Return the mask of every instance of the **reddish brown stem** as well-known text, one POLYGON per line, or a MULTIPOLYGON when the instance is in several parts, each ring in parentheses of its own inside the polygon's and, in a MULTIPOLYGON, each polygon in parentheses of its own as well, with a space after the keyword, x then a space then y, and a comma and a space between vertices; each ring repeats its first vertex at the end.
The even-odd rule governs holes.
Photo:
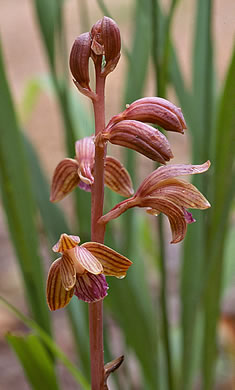
MULTIPOLYGON (((90 341, 91 378, 92 390, 104 390, 104 367, 103 344, 103 302, 101 299, 100 301, 89 304, 89 319, 90 341)), ((94 183, 92 187, 91 232, 91 240, 102 243, 104 242, 105 227, 97 223, 98 219, 102 216, 103 212, 104 188, 104 164, 106 149, 96 144, 95 155, 95 160, 94 183)), ((95 131, 96 135, 105 128, 105 123, 104 91, 105 83, 105 78, 101 74, 101 57, 96 64, 96 89, 97 99, 93 101, 95 120, 95 131)))

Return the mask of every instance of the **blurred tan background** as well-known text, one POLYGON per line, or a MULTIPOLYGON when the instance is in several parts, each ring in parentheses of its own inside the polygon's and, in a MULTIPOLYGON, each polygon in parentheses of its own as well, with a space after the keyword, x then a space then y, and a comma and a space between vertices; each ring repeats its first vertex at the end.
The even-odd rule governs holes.
MULTIPOLYGON (((30 79, 47 72, 47 66, 32 6, 30 0, 0 0, 0 34, 9 78, 16 104, 20 104, 24 94, 25 86, 30 79)), ((56 165, 65 155, 62 126, 55 101, 52 96, 42 93, 31 116, 24 127, 36 147, 44 168, 50 178, 56 165)), ((216 45, 215 55, 218 78, 218 85, 222 82, 228 63, 235 32, 235 0, 215 0, 214 5, 214 38, 216 45)), ((26 306, 21 281, 12 247, 8 239, 8 234, 2 209, 0 209, 0 264, 1 268, 0 277, 0 293, 21 310, 26 311, 26 306)), ((0 390, 25 390, 30 389, 24 378, 22 370, 5 341, 4 335, 8 330, 23 331, 22 327, 9 312, 0 306, 0 390)), ((190 82, 189 72, 191 57, 191 38, 194 25, 194 12, 196 0, 181 0, 174 22, 173 36, 189 84, 190 82)), ((121 109, 126 62, 123 56, 117 69, 108 79, 106 96, 107 106, 107 119, 121 109)), ((132 1, 128 0, 108 0, 107 4, 122 33, 122 39, 127 47, 131 41, 132 21, 132 1)), ((79 12, 79 4, 86 0, 66 0, 66 14, 68 45, 71 46, 75 37, 83 32, 79 12)), ((62 312, 53 314, 53 318, 59 337, 58 341, 66 353, 73 357, 73 349, 72 342, 66 330, 66 320, 62 312)), ((180 158, 183 163, 188 161, 188 142, 187 137, 183 138, 178 137, 173 134, 170 138, 176 161, 180 158)), ((94 0, 87 0, 89 11, 89 21, 90 25, 103 16, 94 0)), ((150 68, 146 92, 151 96, 154 92, 154 84, 151 78, 151 66, 150 68)), ((72 380, 67 375, 63 375, 63 380, 67 390, 75 388, 72 380)), ((48 256, 44 250, 46 267, 47 269, 49 262, 48 256)), ((168 6, 169 1, 164 1, 164 7, 168 6)), ((65 200, 64 207, 67 208, 65 200)))

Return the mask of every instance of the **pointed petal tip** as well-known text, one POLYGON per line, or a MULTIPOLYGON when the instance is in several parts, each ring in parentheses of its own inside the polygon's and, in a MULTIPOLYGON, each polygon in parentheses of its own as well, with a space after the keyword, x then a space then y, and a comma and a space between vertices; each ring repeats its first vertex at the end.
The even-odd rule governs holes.
POLYGON ((65 251, 73 248, 77 246, 80 242, 80 238, 79 236, 69 235, 65 233, 62 233, 59 240, 52 248, 52 250, 57 253, 57 252, 61 252, 61 253, 65 251))

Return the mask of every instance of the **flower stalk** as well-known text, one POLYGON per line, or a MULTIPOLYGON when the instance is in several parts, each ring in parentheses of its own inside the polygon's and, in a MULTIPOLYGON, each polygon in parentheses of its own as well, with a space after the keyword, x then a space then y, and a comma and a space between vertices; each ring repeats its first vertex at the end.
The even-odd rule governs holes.
MULTIPOLYGON (((89 322, 90 344, 91 376, 92 389, 104 389, 104 380, 105 376, 104 367, 103 344, 103 302, 102 300, 89 304, 89 322)), ((105 227, 97 223, 103 213, 104 191, 104 164, 106 152, 106 148, 96 144, 95 151, 95 159, 94 182, 91 193, 91 239, 102 244, 104 241, 105 227)), ((96 74, 96 92, 97 98, 93 102, 95 121, 95 134, 97 135, 105 128, 105 99, 104 95, 105 83, 105 78, 101 73, 101 68, 102 56, 99 57, 95 66, 96 74)))

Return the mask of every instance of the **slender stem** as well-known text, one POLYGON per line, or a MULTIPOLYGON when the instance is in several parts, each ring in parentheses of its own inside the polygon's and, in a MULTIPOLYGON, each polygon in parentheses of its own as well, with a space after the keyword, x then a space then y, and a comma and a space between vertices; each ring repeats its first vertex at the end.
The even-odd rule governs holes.
MULTIPOLYGON (((97 302, 89 304, 89 319, 90 341, 91 378, 92 390, 104 390, 104 367, 103 344, 103 301, 101 300, 97 302)), ((94 183, 92 187, 91 224, 91 240, 102 243, 104 242, 105 227, 102 225, 97 223, 98 219, 102 216, 103 211, 104 189, 104 164, 106 149, 96 144, 95 155, 95 162, 94 183)), ((96 64, 96 86, 97 100, 93 102, 95 119, 95 131, 96 135, 101 131, 102 131, 105 125, 104 91, 105 83, 105 78, 101 76, 100 69, 101 71, 101 60, 100 58, 96 64)))

